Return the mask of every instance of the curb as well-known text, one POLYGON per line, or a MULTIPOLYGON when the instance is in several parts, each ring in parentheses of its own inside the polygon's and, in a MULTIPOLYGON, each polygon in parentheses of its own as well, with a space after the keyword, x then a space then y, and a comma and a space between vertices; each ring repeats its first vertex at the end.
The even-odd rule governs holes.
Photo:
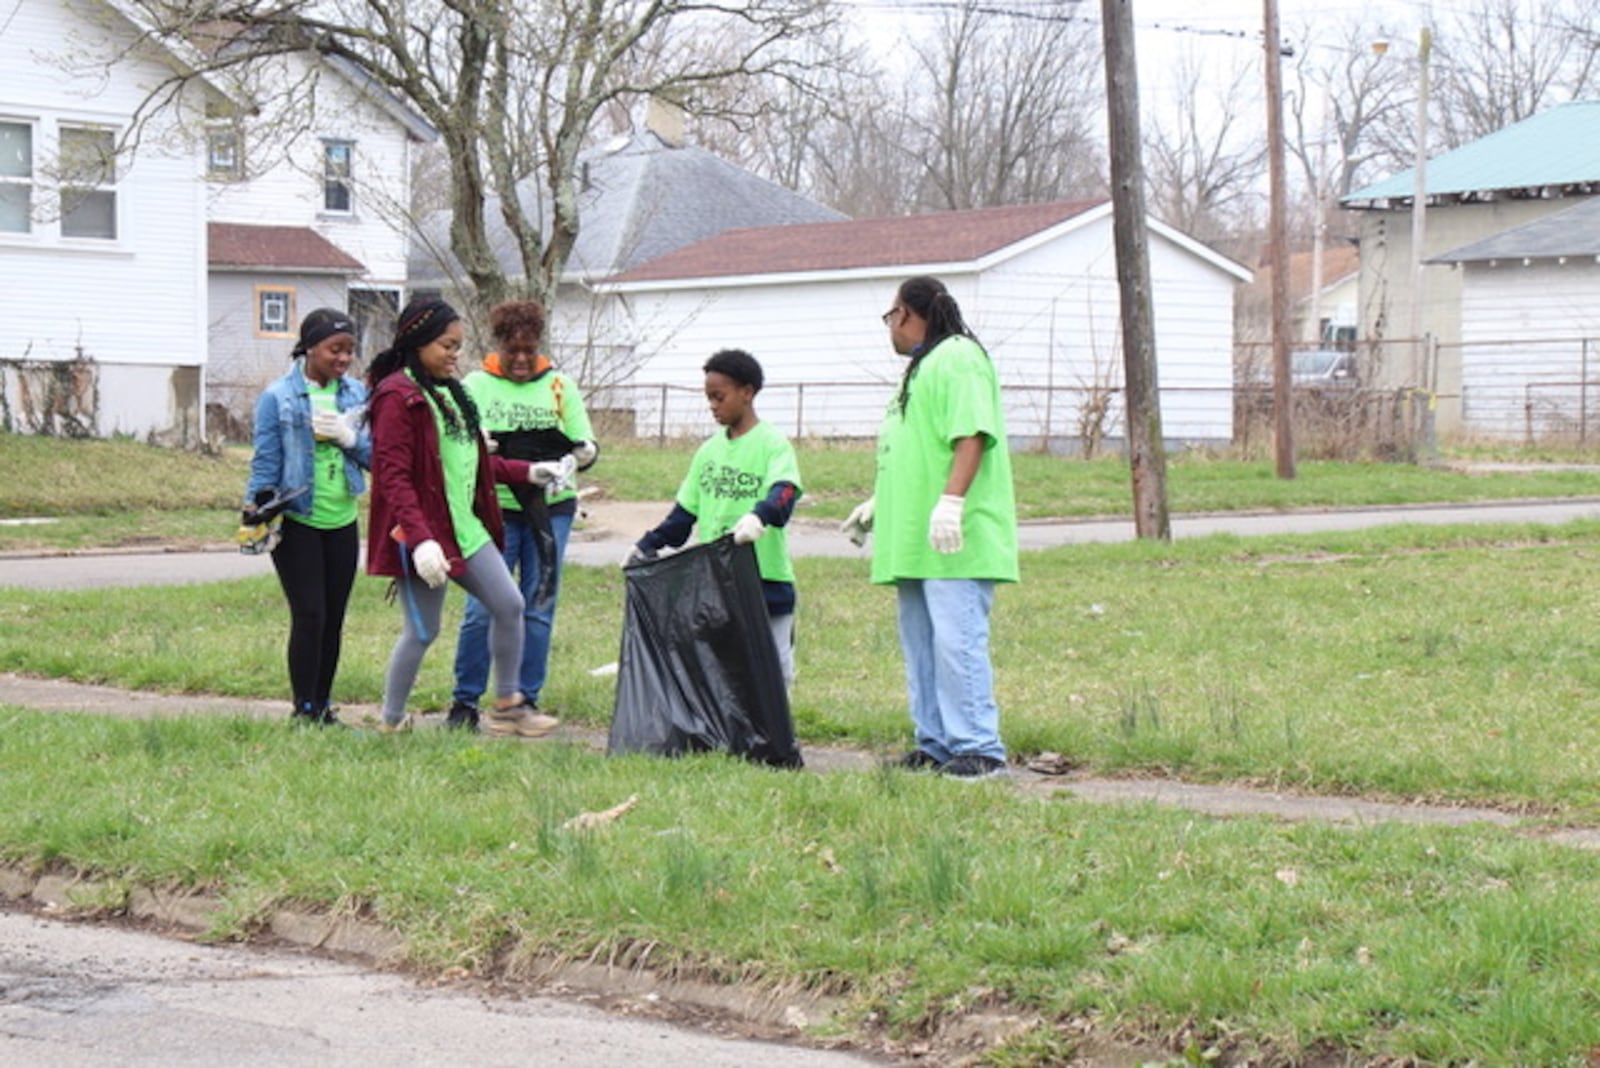
MULTIPOLYGON (((586 995, 601 998, 631 998, 647 1003, 668 1002, 755 1025, 791 1040, 807 1039, 806 1029, 832 1018, 846 1006, 843 999, 796 989, 763 990, 745 985, 721 985, 659 973, 647 967, 648 948, 619 960, 569 959, 527 950, 519 943, 504 948, 485 972, 470 979, 531 984, 538 993, 586 995)), ((35 875, 15 866, 0 865, 0 900, 37 909, 51 919, 82 922, 114 914, 194 940, 212 929, 226 907, 210 894, 170 891, 55 872, 35 875)), ((260 934, 301 949, 354 960, 368 967, 395 971, 405 966, 408 947, 402 935, 381 924, 353 917, 276 909, 255 927, 260 934)), ((248 932, 236 941, 255 942, 258 935, 248 932)))

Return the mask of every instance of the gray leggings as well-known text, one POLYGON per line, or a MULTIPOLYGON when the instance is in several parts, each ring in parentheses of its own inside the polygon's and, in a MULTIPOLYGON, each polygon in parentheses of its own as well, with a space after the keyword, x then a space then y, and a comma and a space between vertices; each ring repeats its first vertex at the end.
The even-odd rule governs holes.
MULTIPOLYGON (((503 701, 516 694, 523 641, 523 597, 496 546, 491 542, 466 559, 466 572, 454 581, 485 605, 490 615, 489 642, 497 701, 503 701)), ((392 726, 401 722, 426 649, 438 634, 447 586, 432 588, 411 573, 399 578, 404 629, 394 648, 387 669, 383 708, 383 719, 392 726)))

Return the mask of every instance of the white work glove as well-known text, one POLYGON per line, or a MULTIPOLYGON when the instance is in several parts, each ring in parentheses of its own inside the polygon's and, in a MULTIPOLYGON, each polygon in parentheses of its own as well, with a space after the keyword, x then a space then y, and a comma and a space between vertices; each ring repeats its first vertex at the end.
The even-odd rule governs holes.
POLYGON ((341 449, 349 449, 355 446, 357 439, 356 431, 341 413, 331 411, 319 410, 313 413, 311 425, 315 439, 335 442, 341 449))
POLYGON ((875 496, 854 508, 838 528, 858 547, 865 545, 868 534, 873 528, 875 505, 875 496))
POLYGON ((766 524, 753 512, 742 515, 732 527, 732 537, 735 544, 746 544, 753 543, 761 537, 766 529, 766 524))
POLYGON ((598 446, 594 441, 585 440, 576 445, 570 453, 578 468, 586 468, 594 462, 598 455, 598 446))
POLYGON ((962 520, 965 499, 961 496, 941 495, 931 514, 929 522, 929 540, 932 547, 941 554, 952 554, 961 551, 963 545, 962 520))
POLYGON ((443 549, 437 541, 430 539, 419 544, 413 552, 413 563, 418 576, 431 588, 437 589, 445 584, 449 577, 449 567, 443 549))
POLYGON ((551 491, 557 491, 565 487, 571 480, 576 470, 577 464, 572 455, 568 454, 559 460, 532 463, 529 467, 528 480, 531 484, 544 487, 551 491))

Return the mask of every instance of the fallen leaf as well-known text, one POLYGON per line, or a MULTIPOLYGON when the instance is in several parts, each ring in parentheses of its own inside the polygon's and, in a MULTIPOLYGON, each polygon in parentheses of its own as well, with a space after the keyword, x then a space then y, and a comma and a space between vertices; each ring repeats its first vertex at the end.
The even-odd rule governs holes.
POLYGON ((1063 775, 1071 771, 1078 763, 1071 758, 1062 754, 1051 751, 1045 751, 1038 754, 1028 761, 1025 766, 1030 770, 1040 774, 1049 775, 1063 775))
POLYGON ((572 817, 563 824, 563 830, 584 831, 596 829, 614 822, 636 806, 638 802, 638 795, 631 795, 625 801, 609 809, 599 812, 585 812, 572 817))

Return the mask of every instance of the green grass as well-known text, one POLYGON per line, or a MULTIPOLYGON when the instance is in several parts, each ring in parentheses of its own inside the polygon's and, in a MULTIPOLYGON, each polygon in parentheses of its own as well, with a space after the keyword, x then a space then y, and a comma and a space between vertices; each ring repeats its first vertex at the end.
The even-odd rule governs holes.
MULTIPOLYGON (((418 967, 487 970, 530 953, 605 957, 742 985, 803 986, 844 998, 842 1026, 917 1038, 976 1008, 1042 1021, 988 1058, 992 1064, 1048 1064, 1070 1059, 1083 1020, 1100 1033, 1179 1037, 1238 1061, 1407 1058, 1429 1063, 1580 1063, 1600 1042, 1600 946, 1587 918, 1600 893, 1600 857, 1491 829, 1334 828, 1028 800, 1005 788, 886 773, 781 774, 721 759, 607 759, 572 746, 493 743, 428 731, 405 737, 290 731, 280 723, 226 717, 141 721, 0 711, 0 857, 17 864, 71 866, 121 886, 170 885, 211 889, 227 904, 214 935, 248 934, 281 904, 367 913, 402 932, 418 967), (636 795, 640 806, 603 834, 573 835, 562 823, 636 795)), ((1600 522, 1555 527, 1402 527, 1314 536, 1077 546, 1024 555, 1023 581, 998 593, 993 649, 1004 732, 1013 752, 1063 751, 1093 770, 1503 806, 1548 823, 1600 824, 1599 589, 1600 522)), ((287 610, 266 568, 259 579, 203 586, 78 592, 8 591, 0 601, 0 661, 7 669, 156 690, 281 697, 287 610)), ((0 436, 0 517, 52 510, 76 545, 231 526, 244 475, 243 453, 197 458, 119 442, 77 443, 0 436)), ((795 714, 802 740, 898 749, 908 735, 892 594, 869 584, 863 559, 797 560, 801 600, 795 714)), ((1292 484, 1262 466, 1186 455, 1171 467, 1175 512, 1590 493, 1594 477, 1577 471, 1469 477, 1400 466, 1305 464, 1292 484)), ((547 700, 577 723, 606 724, 615 681, 587 673, 617 656, 622 610, 620 571, 572 566, 566 573, 547 700)), ((1016 457, 1019 494, 1026 515, 1126 514, 1127 476, 1120 463, 1016 457)), ((336 701, 376 702, 400 618, 380 581, 361 577, 353 601, 336 701)), ((871 451, 803 448, 811 515, 834 518, 870 490, 871 451)), ((688 459, 682 450, 607 448, 603 488, 625 500, 668 497, 688 459)), ((461 596, 451 595, 440 644, 424 662, 413 708, 444 707, 461 596)))
MULTIPOLYGON (((1590 576, 1600 552, 1600 523, 1584 522, 1558 527, 1412 527, 1271 539, 1207 538, 1176 543, 1080 546, 1024 555, 1022 582, 997 593, 993 650, 1005 735, 1015 752, 1063 752, 1102 772, 1173 774, 1319 791, 1488 803, 1575 820, 1600 819, 1600 719, 1593 715, 1593 694, 1600 688, 1599 587, 1590 576)), ((282 695, 287 614, 273 576, 253 580, 157 590, 21 591, 0 603, 0 662, 26 672, 148 689, 253 696, 282 695)), ((892 594, 867 582, 865 560, 798 560, 800 606, 794 711, 802 740, 890 748, 907 741, 904 689, 892 594)), ((614 680, 588 673, 618 656, 623 583, 618 569, 571 566, 565 574, 547 701, 578 722, 601 726, 610 718, 614 680)), ((399 609, 383 601, 384 582, 361 577, 352 601, 336 701, 377 702, 387 656, 399 629, 399 609)), ((441 640, 423 664, 413 708, 447 706, 459 595, 450 596, 441 640)))
POLYGON ((0 710, 1 856, 12 862, 58 864, 115 878, 92 903, 115 908, 117 885, 205 886, 225 902, 212 936, 247 935, 283 904, 366 914, 402 932, 416 966, 480 971, 536 953, 612 959, 746 987, 803 987, 844 999, 845 1015, 827 1026, 926 1036, 941 1020, 978 1008, 1037 1017, 1042 1023, 989 1063, 1057 1063, 1072 1052, 1074 1021, 1093 1020, 1101 1032, 1191 1037, 1197 1046, 1280 1063, 1340 1051, 1357 1060, 1407 1056, 1431 1063, 1576 1063, 1600 1041, 1600 938, 1589 918, 1600 899, 1600 857, 1486 829, 1340 828, 1203 818, 1153 807, 1121 808, 1029 800, 999 784, 970 785, 896 772, 819 775, 775 772, 720 758, 611 760, 576 747, 485 742, 432 731, 408 737, 289 730, 279 723, 232 718, 142 721, 0 710), (638 807, 599 834, 564 830, 567 819, 632 797, 638 807))
MULTIPOLYGON (((1298 479, 1277 479, 1271 462, 1249 462, 1216 458, 1197 452, 1175 455, 1169 462, 1169 502, 1172 513, 1185 513, 1497 500, 1517 498, 1600 495, 1600 475, 1580 470, 1506 471, 1481 474, 1397 464, 1309 462, 1298 465, 1298 479)), ((1014 453, 1012 459, 1019 516, 1024 519, 1131 515, 1131 478, 1126 463, 1118 457, 1086 461, 1029 453, 1014 453)), ((874 454, 870 449, 801 441, 796 445, 806 487, 799 515, 840 520, 873 490, 874 454)), ((671 497, 684 473, 692 443, 660 448, 609 445, 590 481, 621 500, 659 500, 671 497)))
MULTIPOLYGON (((230 447, 217 457, 158 448, 127 441, 78 441, 0 434, 0 467, 8 476, 0 485, 0 518, 59 517, 50 525, 0 526, 0 551, 127 547, 162 543, 189 547, 228 544, 236 528, 236 514, 248 473, 248 449, 230 447)), ((1558 469, 1467 474, 1446 469, 1370 463, 1302 463, 1297 480, 1276 479, 1271 462, 1243 462, 1192 452, 1174 455, 1169 464, 1169 505, 1174 513, 1215 512, 1600 495, 1600 478, 1590 472, 1558 469)), ((1019 514, 1024 519, 1131 515, 1131 481, 1125 462, 1116 457, 1088 462, 1021 452, 1012 456, 1019 514)), ((840 519, 872 490, 875 456, 870 446, 803 441, 797 443, 806 490, 798 512, 803 518, 840 519)), ((678 442, 665 447, 605 442, 603 457, 585 483, 618 500, 664 501, 673 497, 697 442, 678 442)))

